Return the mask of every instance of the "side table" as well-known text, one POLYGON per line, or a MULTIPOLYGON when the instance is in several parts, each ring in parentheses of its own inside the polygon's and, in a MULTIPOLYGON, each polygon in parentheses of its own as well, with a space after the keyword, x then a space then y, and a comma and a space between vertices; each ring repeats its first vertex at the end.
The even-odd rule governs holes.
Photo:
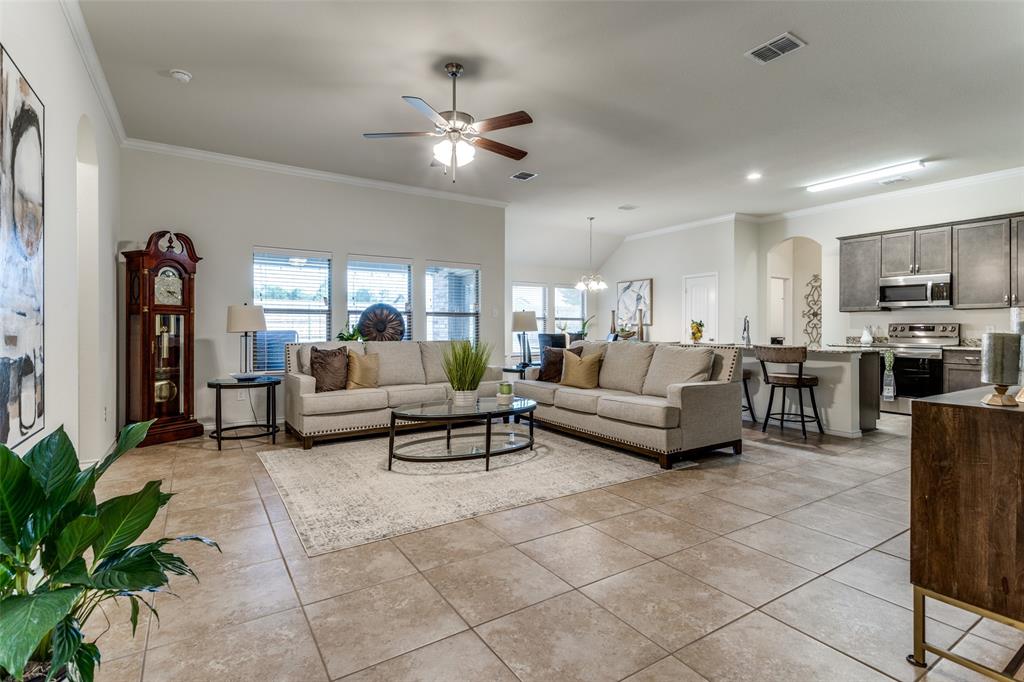
POLYGON ((276 421, 276 387, 282 383, 281 377, 264 375, 250 381, 242 381, 232 378, 208 380, 207 387, 215 389, 215 428, 209 435, 217 440, 218 450, 221 450, 223 440, 240 440, 267 436, 271 436, 272 443, 276 443, 276 434, 279 430, 276 421), (222 426, 222 390, 252 389, 255 388, 265 388, 267 392, 266 403, 266 422, 225 427, 222 426), (258 428, 259 432, 243 435, 224 435, 225 432, 247 428, 258 428))

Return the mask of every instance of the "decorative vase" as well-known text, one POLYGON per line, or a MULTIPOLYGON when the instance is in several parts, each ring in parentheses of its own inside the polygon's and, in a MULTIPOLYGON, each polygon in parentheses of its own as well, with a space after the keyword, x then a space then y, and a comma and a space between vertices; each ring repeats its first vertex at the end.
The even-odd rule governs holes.
POLYGON ((873 344, 874 338, 869 327, 865 326, 863 329, 860 339, 860 343, 865 346, 873 344))
POLYGON ((478 390, 464 391, 455 390, 454 393, 453 405, 457 407, 471 407, 476 405, 478 396, 478 390))
POLYGON ((981 383, 994 385, 994 392, 983 397, 982 404, 1007 407, 1015 407, 1019 404, 1013 396, 1006 395, 1008 388, 1019 380, 1020 364, 1021 335, 1014 333, 985 333, 982 337, 982 360, 981 383))

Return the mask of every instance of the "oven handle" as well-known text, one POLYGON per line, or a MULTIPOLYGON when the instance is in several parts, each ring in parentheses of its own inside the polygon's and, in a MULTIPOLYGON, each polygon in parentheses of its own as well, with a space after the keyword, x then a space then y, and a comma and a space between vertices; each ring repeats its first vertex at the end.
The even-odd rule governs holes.
POLYGON ((923 350, 919 350, 917 351, 894 351, 895 357, 899 358, 922 359, 942 359, 942 350, 933 351, 923 350))

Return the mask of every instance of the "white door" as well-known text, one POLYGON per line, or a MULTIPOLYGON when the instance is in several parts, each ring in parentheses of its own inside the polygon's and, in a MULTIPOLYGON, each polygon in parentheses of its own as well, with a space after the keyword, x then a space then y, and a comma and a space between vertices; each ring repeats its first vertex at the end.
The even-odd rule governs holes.
POLYGON ((690 339, 690 325, 693 320, 704 321, 703 342, 720 341, 718 334, 718 273, 691 274, 683 278, 683 318, 682 341, 687 343, 690 339))

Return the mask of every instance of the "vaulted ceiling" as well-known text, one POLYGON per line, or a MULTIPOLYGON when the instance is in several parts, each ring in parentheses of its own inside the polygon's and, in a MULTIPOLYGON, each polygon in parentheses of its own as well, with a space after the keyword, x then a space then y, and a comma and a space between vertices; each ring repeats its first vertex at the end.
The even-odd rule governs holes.
POLYGON ((480 119, 525 108, 534 124, 493 133, 492 138, 530 151, 521 163, 484 153, 458 173, 457 193, 510 202, 509 225, 518 234, 513 259, 576 265, 585 263, 585 216, 594 215, 602 252, 628 234, 732 212, 768 214, 890 190, 873 183, 814 195, 802 189, 811 182, 911 159, 926 158, 929 167, 894 189, 1024 165, 1024 3, 1014 2, 328 2, 81 1, 84 15, 129 137, 440 190, 452 190, 450 181, 430 164, 429 140, 364 140, 362 131, 426 130, 429 124, 399 98, 417 94, 441 110, 448 108, 450 85, 440 66, 453 59, 466 65, 458 106, 480 119), (745 52, 787 30, 808 42, 806 47, 762 66, 744 57, 745 52), (169 68, 186 68, 195 78, 184 87, 166 75, 169 68), (519 169, 537 172, 538 178, 522 184, 508 178, 519 169), (759 183, 744 179, 751 169, 765 174, 759 183), (616 208, 624 203, 639 206, 629 213, 616 208))

